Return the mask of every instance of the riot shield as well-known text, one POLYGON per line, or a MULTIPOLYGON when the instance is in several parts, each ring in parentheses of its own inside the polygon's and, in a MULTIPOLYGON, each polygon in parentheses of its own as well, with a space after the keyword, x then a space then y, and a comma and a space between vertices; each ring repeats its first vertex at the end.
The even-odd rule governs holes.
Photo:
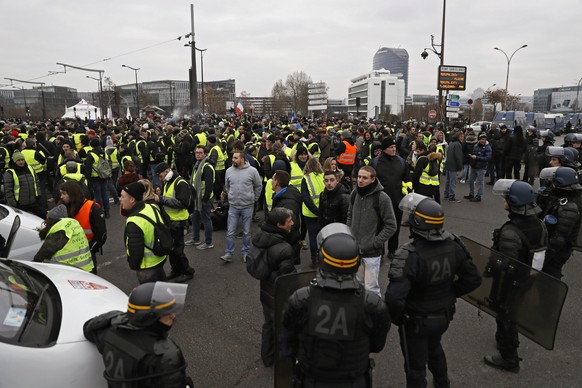
POLYGON ((461 239, 470 253, 474 263, 481 272, 483 279, 481 286, 469 294, 461 298, 496 318, 505 319, 515 322, 520 333, 548 350, 553 350, 556 332, 563 305, 568 291, 567 285, 559 280, 518 261, 503 255, 463 236, 461 239))
POLYGON ((292 388, 293 364, 293 359, 280 356, 280 343, 282 324, 282 316, 287 300, 296 290, 309 285, 311 281, 315 278, 316 272, 314 271, 304 272, 284 275, 277 278, 275 284, 275 369, 274 384, 276 388, 292 388))

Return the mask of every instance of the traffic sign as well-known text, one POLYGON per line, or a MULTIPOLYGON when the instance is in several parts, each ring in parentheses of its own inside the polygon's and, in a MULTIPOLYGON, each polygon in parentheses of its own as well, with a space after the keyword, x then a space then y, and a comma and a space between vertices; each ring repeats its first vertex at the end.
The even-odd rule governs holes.
POLYGON ((447 107, 460 107, 460 105, 461 105, 459 101, 447 101, 446 104, 447 107))
POLYGON ((457 112, 446 112, 446 117, 449 118, 457 118, 459 117, 459 113, 457 112))
POLYGON ((448 94, 447 96, 447 100, 456 101, 458 101, 460 98, 461 97, 457 94, 448 94))
POLYGON ((446 111, 449 112, 456 112, 460 111, 460 107, 446 107, 446 111))
POLYGON ((467 67, 463 66, 457 66, 443 65, 439 66, 438 73, 438 90, 465 90, 466 82, 466 75, 467 67))
POLYGON ((428 113, 428 117, 431 119, 435 119, 437 116, 437 111, 435 110, 430 110, 428 113))

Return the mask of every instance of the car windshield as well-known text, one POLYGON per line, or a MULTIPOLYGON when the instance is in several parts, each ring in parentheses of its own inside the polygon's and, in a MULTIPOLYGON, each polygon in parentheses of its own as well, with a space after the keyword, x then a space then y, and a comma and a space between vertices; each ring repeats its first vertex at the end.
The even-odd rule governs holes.
POLYGON ((61 322, 61 302, 55 286, 50 280, 37 271, 19 262, 8 260, 0 260, 0 341, 21 346, 38 347, 48 347, 56 344, 61 322))

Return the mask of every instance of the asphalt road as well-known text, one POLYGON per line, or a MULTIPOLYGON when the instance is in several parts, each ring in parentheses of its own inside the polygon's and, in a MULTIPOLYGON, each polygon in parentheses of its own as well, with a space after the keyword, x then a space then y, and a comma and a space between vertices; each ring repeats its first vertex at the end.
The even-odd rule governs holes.
MULTIPOLYGON (((215 248, 201 252, 192 247, 186 247, 186 253, 197 274, 190 282, 185 310, 180 314, 170 335, 181 347, 188 363, 188 371, 197 387, 269 387, 273 385, 273 370, 262 365, 260 354, 260 332, 262 321, 258 282, 248 275, 240 257, 241 240, 236 240, 237 253, 232 263, 225 264, 218 257, 223 254, 225 245, 225 231, 215 231, 214 236, 215 248)), ((482 363, 482 357, 495 351, 495 320, 461 299, 457 303, 457 312, 443 340, 452 386, 477 387, 579 387, 582 380, 580 334, 582 315, 579 302, 582 298, 582 288, 576 280, 582 277, 581 253, 575 253, 565 267, 564 281, 569 285, 569 291, 561 317, 554 351, 548 351, 521 335, 520 355, 523 359, 520 374, 514 374, 493 370, 482 363)), ((466 200, 457 204, 444 203, 447 230, 465 236, 490 247, 493 230, 507 220, 502 198, 491 195, 491 186, 486 186, 482 203, 471 203, 466 200)), ((128 293, 138 284, 135 275, 127 266, 122 239, 125 219, 117 213, 119 207, 112 207, 112 217, 107 222, 109 237, 104 249, 104 255, 97 258, 100 262, 99 274, 128 293)), ((392 325, 384 351, 375 356, 374 387, 405 387, 403 364, 396 327, 392 325)), ((381 273, 381 285, 386 290, 388 265, 384 262, 381 273)), ((309 254, 304 249, 299 270, 307 271, 309 254)), ((468 184, 459 184, 457 197, 468 194, 468 184)), ((400 234, 401 243, 407 241, 407 227, 400 234)), ((432 379, 428 373, 429 386, 432 379)))

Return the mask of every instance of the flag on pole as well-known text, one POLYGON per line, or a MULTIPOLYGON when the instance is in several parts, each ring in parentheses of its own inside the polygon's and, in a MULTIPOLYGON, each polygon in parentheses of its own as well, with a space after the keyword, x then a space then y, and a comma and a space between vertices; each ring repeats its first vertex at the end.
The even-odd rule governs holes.
POLYGON ((291 122, 294 122, 296 120, 296 116, 294 111, 293 110, 291 118, 291 122))
POLYGON ((239 116, 243 114, 244 110, 243 103, 242 105, 242 100, 239 100, 239 101, 236 107, 236 114, 239 116))

